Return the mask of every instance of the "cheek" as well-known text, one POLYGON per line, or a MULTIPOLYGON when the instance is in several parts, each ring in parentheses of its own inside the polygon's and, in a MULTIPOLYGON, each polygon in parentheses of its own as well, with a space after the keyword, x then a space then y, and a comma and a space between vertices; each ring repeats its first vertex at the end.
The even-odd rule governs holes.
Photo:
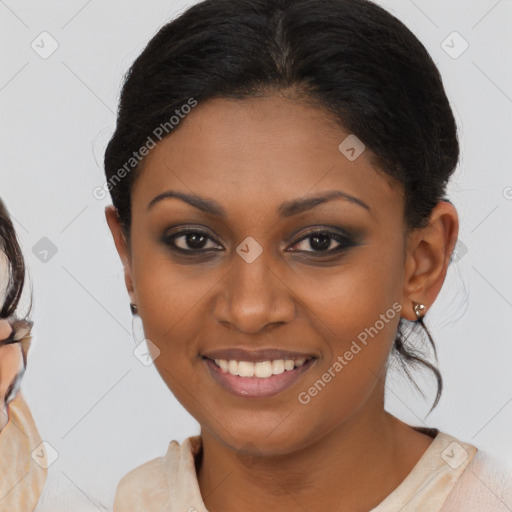
POLYGON ((167 364, 179 367, 181 358, 193 358, 197 353, 197 345, 195 341, 205 319, 205 302, 215 285, 222 276, 217 272, 201 270, 193 265, 179 265, 172 262, 169 256, 162 255, 153 249, 153 254, 142 255, 140 264, 134 260, 133 272, 139 312, 143 321, 146 337, 156 345, 164 357, 156 360, 156 365, 164 358, 167 364))
POLYGON ((401 297, 402 281, 402 270, 397 249, 391 252, 386 246, 374 246, 367 246, 352 258, 348 259, 339 267, 332 269, 325 269, 320 273, 317 269, 315 276, 311 273, 309 278, 298 284, 297 295, 300 295, 315 318, 322 322, 327 332, 336 338, 336 333, 345 339, 349 336, 356 336, 361 332, 373 325, 385 314, 387 320, 381 329, 389 334, 393 329, 390 323, 398 324, 399 316, 396 312, 401 297))
POLYGON ((5 393, 17 374, 22 370, 23 366, 22 352, 19 343, 7 345, 0 348, 0 398, 2 402, 5 397, 5 393))
POLYGON ((327 373, 326 379, 331 379, 334 384, 329 386, 333 392, 335 388, 350 388, 352 393, 367 393, 383 367, 391 349, 400 318, 401 266, 394 262, 400 262, 399 245, 390 250, 389 246, 376 244, 366 246, 354 259, 346 260, 346 264, 333 270, 314 285, 313 278, 307 280, 298 294, 306 298, 306 310, 316 333, 325 340, 325 358, 321 365, 320 373, 331 372, 336 378, 327 373))
POLYGON ((0 405, 0 432, 5 428, 8 422, 8 413, 6 408, 2 405, 0 405))

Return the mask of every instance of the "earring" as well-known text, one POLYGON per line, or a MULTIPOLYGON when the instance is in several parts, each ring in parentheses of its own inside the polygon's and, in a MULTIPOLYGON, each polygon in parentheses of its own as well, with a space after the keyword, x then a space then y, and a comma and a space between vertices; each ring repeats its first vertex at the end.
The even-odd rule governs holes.
POLYGON ((132 314, 132 334, 135 344, 138 345, 143 341, 144 341, 145 337, 143 326, 141 318, 138 313, 138 307, 134 304, 130 302, 130 307, 132 314))
POLYGON ((426 308, 424 304, 420 303, 413 303, 414 305, 414 311, 418 320, 423 318, 424 317, 426 312, 426 308))

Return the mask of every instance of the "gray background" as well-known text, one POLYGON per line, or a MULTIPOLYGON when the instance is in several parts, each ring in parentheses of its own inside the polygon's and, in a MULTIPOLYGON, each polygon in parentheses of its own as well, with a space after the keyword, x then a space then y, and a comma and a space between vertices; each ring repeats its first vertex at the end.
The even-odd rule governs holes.
MULTIPOLYGON (((121 77, 158 28, 193 2, 104 0, 33 1, 0 0, 0 142, 1 146, 0 193, 12 215, 23 246, 34 291, 34 338, 23 389, 42 436, 59 455, 50 467, 47 487, 37 512, 84 511, 110 510, 117 482, 131 468, 165 453, 170 439, 180 440, 199 431, 197 424, 174 399, 152 366, 145 367, 132 353, 131 316, 120 263, 103 214, 108 201, 94 199, 92 190, 105 182, 102 167, 103 152, 114 126, 121 77), (51 50, 51 39, 39 35, 46 30, 59 45, 55 53, 44 59, 30 46, 34 40, 41 52, 51 50), (50 244, 58 252, 43 259, 40 250, 50 244)), ((461 218, 457 261, 452 264, 445 286, 427 317, 437 346, 445 388, 440 405, 424 420, 434 396, 434 380, 415 375, 428 394, 425 402, 406 379, 393 372, 388 382, 386 409, 410 424, 434 426, 512 464, 512 341, 511 337, 512 281, 509 258, 512 253, 512 175, 510 163, 512 100, 512 4, 511 0, 450 1, 438 0, 391 0, 380 3, 402 20, 426 46, 440 70, 459 125, 462 157, 449 192, 461 218), (452 32, 457 31, 470 47, 459 56, 465 42, 452 32)))

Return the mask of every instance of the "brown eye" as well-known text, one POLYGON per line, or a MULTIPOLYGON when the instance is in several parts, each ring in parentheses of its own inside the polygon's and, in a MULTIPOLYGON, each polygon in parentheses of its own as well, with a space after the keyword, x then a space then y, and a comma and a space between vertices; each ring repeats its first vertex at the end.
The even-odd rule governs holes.
POLYGON ((198 230, 184 230, 169 236, 165 237, 165 243, 173 248, 182 252, 197 252, 211 250, 218 250, 218 244, 214 243, 213 248, 212 246, 208 247, 207 241, 210 240, 215 242, 206 232, 198 230))
POLYGON ((355 245, 355 242, 349 237, 337 233, 323 230, 325 231, 321 231, 311 232, 293 245, 292 247, 298 247, 302 244, 302 248, 296 249, 292 249, 292 252, 306 252, 331 254, 339 252, 355 245), (333 247, 333 241, 339 245, 333 247), (308 250, 309 248, 313 250, 308 250))

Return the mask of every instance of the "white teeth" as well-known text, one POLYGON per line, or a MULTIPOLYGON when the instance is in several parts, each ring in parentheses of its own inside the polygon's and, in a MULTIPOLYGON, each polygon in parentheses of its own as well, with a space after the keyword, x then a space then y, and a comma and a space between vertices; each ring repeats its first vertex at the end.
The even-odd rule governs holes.
POLYGON ((275 360, 273 361, 272 362, 272 372, 275 376, 276 375, 283 373, 285 370, 285 365, 284 360, 275 360))
POLYGON ((254 363, 246 361, 215 359, 215 364, 220 367, 223 372, 242 377, 270 378, 273 375, 279 375, 286 371, 291 371, 295 368, 303 366, 306 361, 305 357, 294 359, 288 359, 271 360, 254 363))
POLYGON ((238 374, 242 377, 253 377, 255 374, 255 364, 251 362, 241 361, 238 364, 238 374))
POLYGON ((267 378, 271 376, 272 376, 272 362, 270 361, 265 361, 263 362, 259 362, 255 363, 255 371, 254 375, 259 378, 267 378))
POLYGON ((238 362, 235 360, 229 360, 228 363, 228 372, 232 374, 233 375, 238 375, 238 362))

